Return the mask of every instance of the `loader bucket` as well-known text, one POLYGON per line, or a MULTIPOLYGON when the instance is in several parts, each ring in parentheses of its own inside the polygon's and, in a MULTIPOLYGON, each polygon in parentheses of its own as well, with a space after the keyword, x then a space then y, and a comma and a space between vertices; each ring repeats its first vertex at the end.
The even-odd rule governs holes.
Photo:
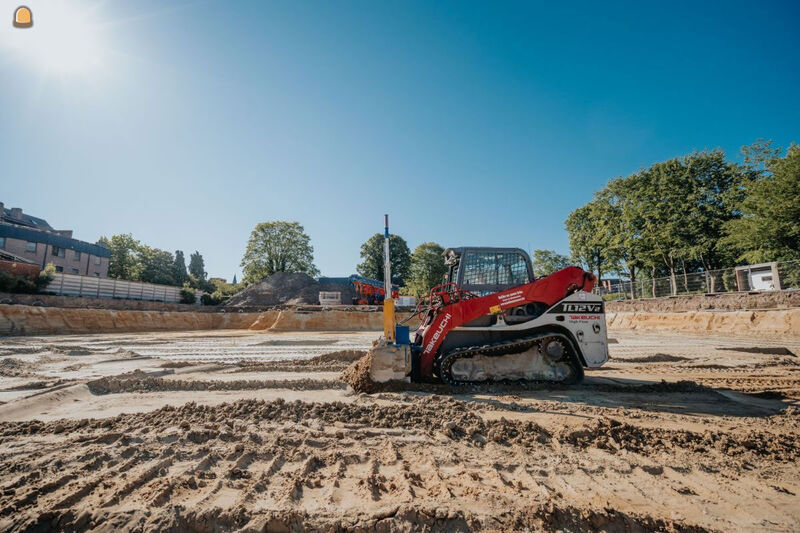
POLYGON ((409 377, 411 370, 411 355, 410 346, 403 344, 399 344, 387 343, 385 339, 380 338, 370 352, 370 378, 373 382, 380 383, 391 381, 398 381, 411 382, 409 377))

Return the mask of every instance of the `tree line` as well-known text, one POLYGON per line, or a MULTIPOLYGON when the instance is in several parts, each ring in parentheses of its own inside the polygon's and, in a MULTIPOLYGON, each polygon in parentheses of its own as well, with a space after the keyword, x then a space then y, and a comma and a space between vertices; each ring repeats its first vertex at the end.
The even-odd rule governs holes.
MULTIPOLYGON (((629 176, 615 178, 594 194, 591 201, 570 213, 565 223, 568 232, 571 258, 549 250, 533 250, 532 259, 535 277, 542 277, 571 264, 578 264, 602 277, 610 272, 630 280, 634 298, 637 277, 670 277, 673 293, 677 293, 678 277, 693 272, 722 270, 739 264, 800 259, 800 146, 793 145, 784 153, 770 141, 759 141, 742 149, 742 162, 729 161, 722 150, 700 151, 654 164, 629 176)), ((228 283, 220 278, 207 278, 201 253, 194 252, 187 268, 182 250, 173 253, 143 245, 128 233, 100 239, 111 251, 109 277, 183 286, 204 290, 206 303, 220 302, 244 286, 261 281, 277 272, 302 272, 314 277, 320 274, 314 262, 312 241, 299 222, 273 221, 258 224, 251 233, 241 264, 244 276, 241 284, 228 283)), ((442 255, 445 248, 434 242, 424 242, 411 251, 405 239, 395 233, 389 237, 393 280, 404 294, 424 295, 434 286, 443 282, 446 271, 442 255)), ((357 273, 383 282, 383 234, 377 232, 362 244, 357 273)), ((731 280, 710 275, 710 290, 714 292, 718 283, 728 284, 731 280)))
MULTIPOLYGON (((256 283, 277 272, 302 272, 315 277, 319 272, 313 262, 313 247, 302 225, 297 222, 273 221, 258 224, 251 234, 241 265, 243 269, 245 284, 256 283)), ((436 242, 425 242, 419 245, 411 252, 406 240, 401 235, 391 234, 389 241, 392 282, 400 286, 401 293, 419 297, 428 294, 431 288, 444 282, 447 271, 443 256, 445 249, 436 242)), ((361 262, 355 266, 357 274, 384 282, 384 234, 375 233, 361 245, 360 253, 361 262)), ((546 276, 571 264, 570 258, 550 250, 535 250, 532 255, 532 263, 534 274, 537 278, 546 276)))
MULTIPOLYGON (((248 284, 259 282, 277 272, 302 272, 314 277, 320 274, 314 263, 313 247, 302 225, 297 222, 272 221, 258 224, 251 234, 241 264, 244 276, 243 283, 248 284)), ((442 256, 444 249, 436 243, 428 242, 420 244, 412 254, 407 243, 400 235, 392 234, 390 238, 390 258, 393 282, 403 287, 405 293, 419 295, 426 293, 433 286, 441 283, 446 271, 442 256)), ((357 274, 384 282, 384 235, 377 232, 361 245, 361 262, 356 267, 357 274)))
MULTIPOLYGON (((654 164, 628 176, 613 179, 586 204, 571 212, 565 222, 573 261, 596 273, 600 280, 604 273, 616 273, 630 280, 634 298, 637 278, 645 273, 648 278, 669 277, 673 294, 677 292, 679 275, 685 280, 688 273, 729 268, 741 264, 800 259, 800 146, 792 145, 785 154, 770 141, 761 140, 742 149, 742 162, 729 161, 722 150, 700 151, 654 164)), ((728 279, 709 276, 710 291, 714 292, 718 283, 729 283, 728 279)))
POLYGON ((198 250, 190 254, 188 267, 183 250, 176 250, 174 253, 145 245, 130 234, 118 234, 109 238, 101 236, 99 243, 109 249, 110 253, 108 277, 110 278, 184 287, 181 296, 183 303, 195 303, 195 289, 203 292, 202 301, 206 304, 217 304, 241 289, 234 276, 233 283, 228 283, 225 279, 209 277, 206 271, 203 256, 198 250))

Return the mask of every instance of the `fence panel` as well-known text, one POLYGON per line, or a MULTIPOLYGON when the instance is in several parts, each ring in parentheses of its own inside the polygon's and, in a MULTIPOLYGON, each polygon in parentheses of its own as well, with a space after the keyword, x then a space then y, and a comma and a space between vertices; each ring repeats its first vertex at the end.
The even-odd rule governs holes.
POLYGON ((800 261, 788 261, 745 266, 712 271, 690 272, 676 272, 675 277, 647 278, 638 278, 634 283, 624 281, 608 284, 598 284, 593 291, 609 300, 623 299, 663 297, 677 295, 706 294, 733 292, 746 292, 756 290, 800 289, 800 261), (760 285, 753 286, 753 273, 761 272, 763 276, 766 270, 767 277, 762 276, 760 285), (772 279, 777 272, 777 280, 769 282, 765 281, 772 279))
POLYGON ((56 295, 107 298, 147 300, 175 303, 180 302, 180 287, 112 279, 61 273, 56 273, 45 291, 56 295))

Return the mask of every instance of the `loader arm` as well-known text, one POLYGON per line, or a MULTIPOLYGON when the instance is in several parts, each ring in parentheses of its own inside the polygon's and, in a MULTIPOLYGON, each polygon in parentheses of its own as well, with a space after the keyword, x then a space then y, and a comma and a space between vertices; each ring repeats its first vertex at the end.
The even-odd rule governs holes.
POLYGON ((533 282, 481 297, 473 297, 466 299, 452 298, 452 292, 443 295, 439 300, 443 302, 440 307, 431 310, 418 331, 421 341, 420 373, 422 377, 430 379, 433 375, 434 359, 442 343, 449 331, 488 314, 498 314, 508 309, 534 302, 539 302, 551 307, 570 294, 580 289, 589 292, 594 288, 595 276, 577 267, 568 267, 533 282))

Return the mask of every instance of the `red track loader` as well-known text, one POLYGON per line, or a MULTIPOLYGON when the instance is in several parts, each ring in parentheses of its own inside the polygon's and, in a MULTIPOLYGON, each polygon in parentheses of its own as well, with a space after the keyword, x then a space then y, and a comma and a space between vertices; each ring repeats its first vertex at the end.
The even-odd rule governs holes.
POLYGON ((431 290, 424 309, 418 308, 421 323, 409 345, 401 338, 395 343, 382 342, 374 349, 370 374, 373 381, 403 380, 417 382, 443 382, 454 386, 495 381, 543 381, 575 384, 583 380, 583 367, 600 367, 608 360, 606 328, 603 299, 591 293, 596 277, 577 267, 568 267, 535 281, 530 260, 526 251, 514 248, 453 248, 444 252, 449 274, 446 283, 431 290))

